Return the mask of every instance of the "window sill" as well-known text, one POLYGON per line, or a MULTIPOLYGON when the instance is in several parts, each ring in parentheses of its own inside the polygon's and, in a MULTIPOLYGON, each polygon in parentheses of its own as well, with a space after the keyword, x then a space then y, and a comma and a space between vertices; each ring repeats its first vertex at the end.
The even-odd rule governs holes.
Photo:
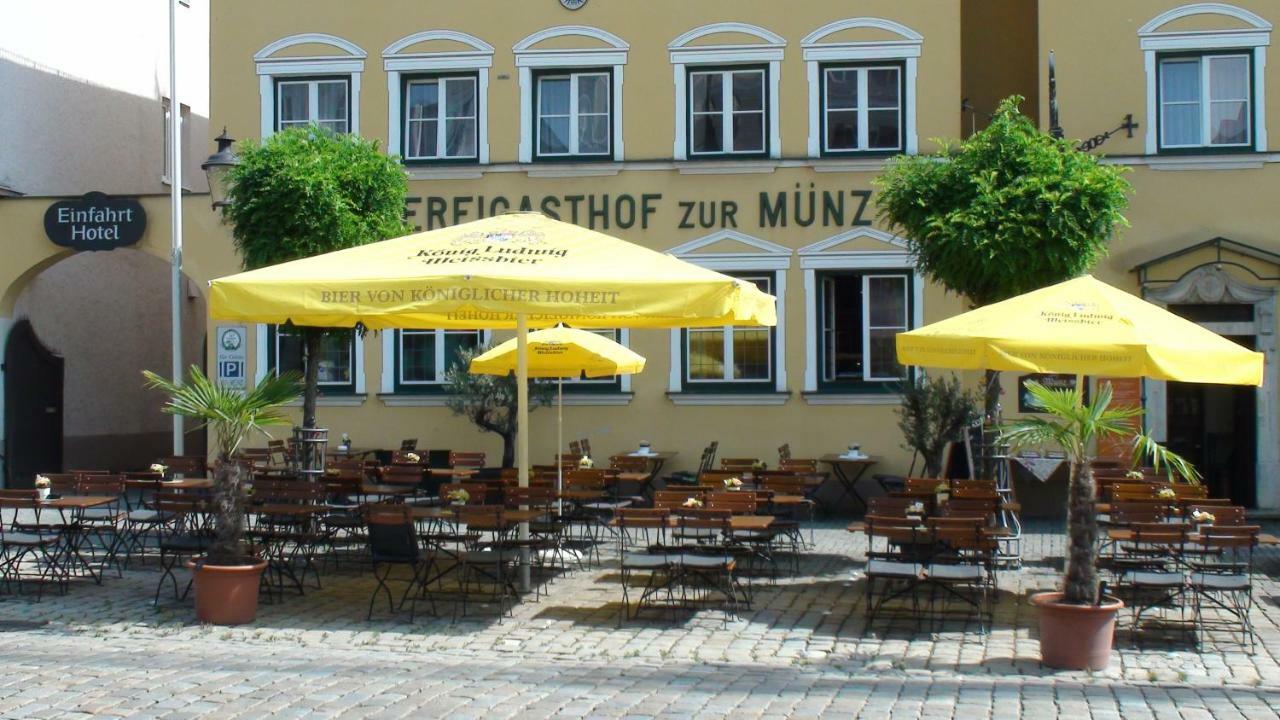
POLYGON ((831 393, 807 392, 802 394, 808 405, 860 405, 875 406, 898 405, 901 401, 901 395, 894 393, 865 393, 861 394, 847 393, 831 393))
POLYGON ((1103 163, 1139 166, 1146 166, 1153 170, 1164 171, 1187 171, 1260 169, 1267 163, 1280 162, 1280 153, 1225 153, 1218 154, 1143 155, 1139 156, 1103 158, 1103 163))
POLYGON ((442 166, 411 165, 404 168, 406 174, 410 180, 460 180, 479 179, 483 177, 485 169, 480 165, 442 166))
MULTIPOLYGON (((317 407, 358 407, 364 404, 367 398, 366 394, 350 394, 348 395, 341 395, 321 396, 317 398, 317 407)), ((297 400, 286 403, 286 407, 302 407, 303 403, 302 399, 297 400)))
POLYGON ((729 174, 771 174, 780 166, 777 160, 756 158, 750 159, 709 158, 704 160, 675 161, 675 167, 681 175, 729 174))
POLYGON ((815 172, 823 173, 842 172, 882 172, 887 163, 893 156, 878 155, 874 157, 830 157, 816 158, 812 160, 812 165, 815 172))
MULTIPOLYGON (((591 393, 574 392, 563 394, 563 406, 620 406, 629 405, 634 397, 634 393, 627 392, 591 393)), ((553 406, 557 403, 553 398, 549 405, 553 406)))
POLYGON ((378 397, 385 407, 445 407, 451 396, 443 393, 424 393, 420 394, 406 393, 379 393, 378 397))
POLYGON ((567 161, 543 161, 539 163, 526 164, 526 175, 531 178, 599 177, 608 176, 616 176, 621 171, 622 167, 620 163, 609 161, 585 161, 579 162, 567 161))
POLYGON ((730 393, 710 393, 668 392, 667 397, 674 405, 683 406, 778 406, 786 404, 790 398, 791 392, 730 393))

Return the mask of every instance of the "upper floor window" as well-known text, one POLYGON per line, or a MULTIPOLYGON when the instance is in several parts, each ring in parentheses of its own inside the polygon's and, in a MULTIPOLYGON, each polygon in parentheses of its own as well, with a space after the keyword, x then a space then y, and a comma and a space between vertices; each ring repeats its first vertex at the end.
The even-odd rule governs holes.
POLYGON ((592 70, 569 72, 548 71, 536 74, 536 158, 607 157, 611 154, 611 70, 592 70))
POLYGON ((1162 57, 1159 62, 1160 149, 1249 147, 1252 143, 1251 118, 1251 57, 1247 54, 1233 53, 1162 57))
POLYGON ((477 93, 477 75, 467 75, 411 77, 407 80, 404 88, 403 157, 407 161, 450 160, 473 160, 477 158, 478 119, 479 105, 477 93))
POLYGON ((259 81, 261 118, 261 135, 264 139, 277 131, 293 127, 315 124, 338 133, 360 133, 359 115, 361 79, 367 54, 358 46, 340 37, 322 33, 304 33, 285 37, 268 44, 253 56, 259 81))
POLYGON ((330 77, 320 78, 276 80, 276 130, 313 124, 337 133, 346 133, 350 131, 350 107, 349 78, 330 77))
POLYGON ((688 82, 689 92, 689 105, 688 131, 691 155, 761 155, 767 152, 766 140, 768 125, 767 97, 768 93, 767 67, 715 70, 690 70, 688 82))
POLYGON ((1169 8, 1138 28, 1139 44, 1143 52, 1146 84, 1146 112, 1145 153, 1194 154, 1267 150, 1267 117, 1264 100, 1266 59, 1273 24, 1250 10, 1222 2, 1196 3, 1169 8))
POLYGON ((517 157, 522 164, 539 160, 622 160, 624 156, 622 126, 624 69, 628 61, 629 45, 613 33, 595 27, 574 25, 545 28, 524 38, 513 46, 520 87, 520 139, 517 157))
POLYGON ((823 154, 836 154, 869 151, 895 152, 903 150, 903 74, 901 65, 846 66, 836 65, 822 67, 822 95, 821 99, 823 154))
POLYGON ((810 157, 884 153, 916 153, 918 146, 915 105, 918 59, 921 55, 923 36, 905 25, 886 19, 873 17, 855 17, 834 21, 815 30, 801 40, 808 79, 808 129, 807 152, 810 157), (892 39, 866 40, 864 32, 888 33, 892 39))

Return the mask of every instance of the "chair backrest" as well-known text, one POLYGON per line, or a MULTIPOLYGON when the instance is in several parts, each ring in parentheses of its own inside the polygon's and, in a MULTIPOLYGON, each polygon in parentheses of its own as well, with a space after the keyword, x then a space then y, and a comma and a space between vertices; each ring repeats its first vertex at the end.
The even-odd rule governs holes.
POLYGON ((563 477, 566 487, 572 486, 581 489, 593 489, 605 486, 607 474, 605 469, 584 469, 574 468, 564 472, 563 477))
POLYGON ((934 478, 907 477, 904 482, 904 491, 908 493, 931 494, 936 493, 939 485, 949 486, 946 480, 942 480, 934 478))
POLYGON ((868 504, 868 514, 883 517, 903 518, 907 509, 917 501, 912 498, 884 496, 869 497, 868 504))
POLYGON ((633 456, 626 454, 614 455, 610 457, 610 467, 620 472, 648 472, 648 459, 641 457, 633 456))
POLYGON ((951 487, 952 496, 961 491, 977 490, 995 493, 997 488, 996 480, 966 479, 950 479, 951 487))
POLYGON ((681 508, 673 511, 677 526, 682 529, 695 529, 728 531, 731 526, 732 511, 725 509, 697 508, 681 508))
POLYGON ((963 499, 989 501, 995 503, 999 503, 999 495, 996 491, 976 488, 952 488, 950 495, 950 499, 963 499))
POLYGON ((948 517, 944 518, 928 518, 925 525, 930 529, 933 542, 953 550, 965 551, 971 557, 979 557, 995 551, 997 544, 995 539, 985 534, 985 524, 982 519, 976 518, 948 517))
POLYGON ((1126 526, 1136 523, 1144 523, 1161 522, 1168 514, 1168 510, 1165 506, 1153 503, 1112 503, 1110 517, 1111 524, 1119 526, 1126 526))
POLYGON ((78 478, 74 494, 85 496, 120 496, 125 490, 125 478, 121 475, 89 475, 78 478))
POLYGON ((381 481, 386 484, 393 485, 409 485, 416 486, 422 483, 424 476, 423 468, 419 465, 392 465, 383 467, 381 481))
POLYGON ((208 472, 207 459, 201 456, 184 455, 180 456, 161 457, 157 462, 166 466, 170 475, 182 475, 186 477, 205 477, 208 472))
POLYGON ((581 456, 583 453, 581 443, 577 440, 573 440, 568 443, 569 450, 569 454, 581 456))
POLYGON ((698 477, 698 485, 703 488, 710 489, 723 489, 725 480, 736 478, 740 479, 740 473, 731 471, 712 471, 700 473, 698 477))
POLYGON ((1201 528, 1199 535, 1201 544, 1207 547, 1216 548, 1239 548, 1256 546, 1261 529, 1258 525, 1215 525, 1201 528))
POLYGON ((449 466, 455 468, 483 468, 485 465, 485 453, 481 452, 463 452, 451 451, 449 455, 449 466))
POLYGON ((390 561, 413 562, 419 558, 419 549, 417 535, 412 515, 412 507, 401 504, 371 504, 364 507, 363 514, 368 536, 369 549, 374 561, 390 561))
POLYGON ((789 457, 779 461, 778 469, 794 473, 804 473, 811 474, 818 472, 818 460, 810 458, 797 458, 789 457))
POLYGON ((790 460, 792 456, 792 452, 789 443, 784 443, 778 447, 778 453, 779 465, 790 460))
POLYGON ((617 526, 624 529, 665 529, 668 525, 671 510, 663 508, 619 508, 614 515, 617 526))
POLYGON ((353 482, 362 483, 365 479, 365 469, 364 460, 341 458, 329 461, 326 465, 327 479, 342 482, 353 482))
POLYGON ((400 446, 400 451, 407 452, 416 451, 418 442, 418 438, 408 438, 402 440, 400 446))
POLYGON ((548 510, 554 505, 556 497, 554 489, 547 487, 534 487, 503 487, 503 502, 506 508, 516 508, 522 506, 537 510, 548 510))
POLYGON ((37 490, 33 489, 6 489, 0 491, 0 508, 13 509, 28 509, 37 507, 39 503, 39 494, 37 490))
POLYGON ((50 488, 53 493, 60 494, 72 494, 75 492, 79 477, 73 473, 43 473, 42 475, 50 480, 50 488))
POLYGON ((722 471, 731 472, 750 472, 759 461, 757 458, 748 458, 739 457, 735 458, 722 458, 720 462, 720 467, 722 471))
POLYGON ((405 465, 422 467, 426 467, 426 459, 424 455, 412 450, 399 450, 391 452, 391 465, 405 465))
POLYGON ((504 529, 503 520, 504 507, 500 505, 469 505, 457 507, 457 520, 472 530, 493 531, 500 531, 504 529))
POLYGON ((728 510, 735 515, 752 515, 756 513, 759 503, 756 493, 749 491, 718 491, 708 493, 706 497, 706 507, 715 510, 719 509, 728 510))
POLYGON ((807 487, 805 480, 801 477, 776 474, 774 475, 766 475, 760 478, 759 484, 762 489, 785 495, 801 495, 805 494, 807 487))
POLYGON ((1190 521, 1194 522, 1193 515, 1196 511, 1210 513, 1213 517, 1212 526, 1241 526, 1246 524, 1246 509, 1242 506, 1197 504, 1186 505, 1184 517, 1190 521))
POLYGON ((911 554, 916 553, 919 542, 924 539, 928 530, 915 520, 896 516, 887 516, 876 514, 866 514, 864 518, 864 531, 870 545, 878 538, 891 545, 901 545, 903 549, 911 554))

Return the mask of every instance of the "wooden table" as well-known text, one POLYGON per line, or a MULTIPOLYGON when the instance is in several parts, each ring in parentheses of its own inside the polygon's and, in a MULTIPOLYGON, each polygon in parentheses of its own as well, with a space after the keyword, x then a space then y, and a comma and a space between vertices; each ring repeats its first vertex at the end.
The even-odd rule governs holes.
MULTIPOLYGON (((852 458, 839 454, 830 453, 820 457, 819 462, 829 465, 832 469, 832 474, 840 484, 845 496, 851 496, 861 504, 864 512, 868 509, 866 499, 857 491, 856 484, 870 467, 877 463, 877 459, 870 456, 859 458, 852 458)), ((882 483, 881 488, 887 492, 882 483)), ((813 497, 817 499, 816 490, 813 497)))
POLYGON ((666 462, 675 457, 679 453, 675 451, 652 451, 646 454, 642 454, 633 451, 615 454, 636 458, 643 458, 649 461, 649 471, 645 473, 619 473, 619 478, 643 475, 638 481, 642 482, 639 494, 651 500, 653 496, 654 484, 666 462))

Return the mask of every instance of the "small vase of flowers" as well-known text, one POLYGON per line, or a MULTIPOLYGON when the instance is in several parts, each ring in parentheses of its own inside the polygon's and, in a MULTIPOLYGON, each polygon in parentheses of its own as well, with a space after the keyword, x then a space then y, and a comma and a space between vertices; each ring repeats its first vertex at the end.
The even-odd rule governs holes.
POLYGON ((699 509, 703 507, 703 502, 699 499, 695 497, 691 497, 686 499, 682 505, 683 507, 693 509, 699 509))
POLYGON ((579 469, 590 469, 594 468, 594 462, 592 458, 588 455, 584 455, 579 459, 578 464, 579 469))
POLYGON ((43 475, 37 475, 35 479, 34 486, 37 491, 40 500, 47 500, 51 491, 51 480, 47 477, 43 475))
POLYGON ((723 483, 726 490, 733 491, 739 491, 743 488, 743 483, 741 479, 737 477, 731 477, 723 479, 723 483))
POLYGON ((168 471, 168 467, 161 463, 154 463, 150 465, 149 470, 153 473, 163 476, 166 476, 168 471))
POLYGON ((421 457, 414 452, 407 452, 403 454, 403 459, 408 463, 415 464, 419 464, 421 461, 421 457))
POLYGON ((469 502, 470 498, 468 491, 460 488, 456 488, 446 493, 446 499, 448 499, 453 506, 464 506, 469 502))

